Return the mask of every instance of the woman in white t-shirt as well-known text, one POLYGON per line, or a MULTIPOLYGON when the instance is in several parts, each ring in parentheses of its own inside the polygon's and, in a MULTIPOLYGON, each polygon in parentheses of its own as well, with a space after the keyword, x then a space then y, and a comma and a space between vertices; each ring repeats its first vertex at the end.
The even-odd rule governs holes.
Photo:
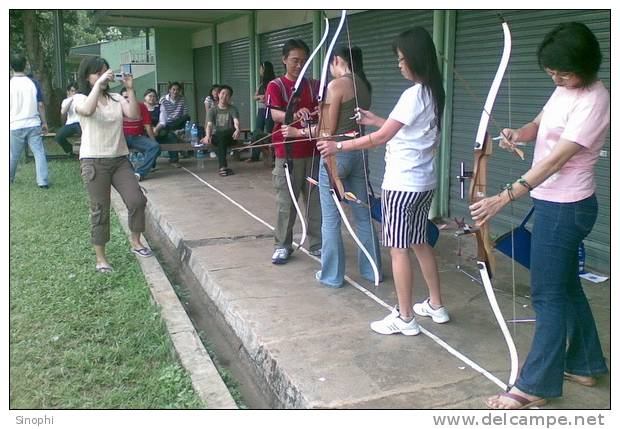
POLYGON ((404 91, 388 119, 381 118, 371 112, 360 109, 361 119, 357 122, 380 129, 359 138, 338 142, 324 140, 316 143, 322 155, 329 156, 341 151, 349 151, 375 147, 386 143, 386 166, 382 189, 383 245, 390 248, 393 276, 399 305, 384 319, 371 323, 371 329, 381 334, 401 333, 405 335, 418 335, 420 330, 413 313, 430 317, 437 323, 449 322, 448 312, 442 304, 437 266, 432 247, 427 243, 426 224, 436 184, 436 175, 434 165, 436 147, 439 143, 441 122, 445 97, 432 38, 423 27, 415 27, 398 35, 393 43, 393 49, 398 59, 398 65, 403 76, 415 84, 404 91), (430 297, 412 307, 412 295, 413 273, 409 257, 409 248, 414 250, 429 289, 430 297))
POLYGON ((500 194, 486 198, 470 206, 472 216, 478 225, 484 224, 511 201, 530 192, 535 208, 531 247, 531 272, 532 303, 536 316, 535 332, 529 353, 514 386, 510 390, 486 399, 488 407, 498 409, 521 409, 544 404, 547 398, 561 396, 564 379, 589 387, 596 385, 598 376, 608 372, 593 316, 580 282, 578 266, 578 246, 594 227, 598 207, 593 169, 605 140, 610 123, 610 94, 597 76, 602 60, 599 42, 587 26, 576 22, 559 25, 546 35, 538 50, 538 63, 553 80, 556 88, 543 109, 535 119, 518 129, 504 129, 501 146, 512 150, 517 142, 536 142, 532 168, 500 194))
POLYGON ((131 75, 123 75, 123 84, 127 91, 127 100, 119 94, 109 92, 108 82, 114 81, 114 74, 106 60, 99 57, 86 57, 80 64, 78 71, 78 94, 73 95, 73 101, 82 129, 82 135, 79 158, 82 178, 90 198, 91 239, 96 255, 96 270, 102 273, 112 272, 112 268, 107 259, 105 247, 110 238, 110 195, 112 186, 119 192, 128 210, 128 223, 131 234, 130 239, 133 253, 142 257, 152 256, 152 251, 141 244, 141 235, 145 229, 145 209, 147 201, 140 188, 134 171, 128 159, 128 148, 123 132, 123 117, 135 120, 140 119, 140 112, 133 87, 133 79, 131 75))

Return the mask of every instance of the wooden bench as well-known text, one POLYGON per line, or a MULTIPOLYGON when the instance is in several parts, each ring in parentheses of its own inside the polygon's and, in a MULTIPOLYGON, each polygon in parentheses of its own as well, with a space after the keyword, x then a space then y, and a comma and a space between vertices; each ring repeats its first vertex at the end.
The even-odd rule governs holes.
MULTIPOLYGON (((186 152, 200 150, 205 150, 205 147, 193 147, 190 142, 185 141, 183 135, 178 137, 184 141, 176 143, 164 143, 159 145, 161 151, 173 151, 186 152)), ((230 149, 238 149, 243 147, 250 143, 250 139, 251 129, 242 129, 243 139, 239 139, 230 149)), ((260 148, 266 164, 271 162, 271 147, 260 148)), ((79 155, 80 141, 78 137, 73 143, 73 152, 79 155)), ((232 152, 232 159, 239 161, 241 160, 241 150, 236 150, 232 152)), ((250 149, 246 150, 249 154, 250 149)), ((50 135, 55 137, 55 134, 50 135)))
MULTIPOLYGON (((71 157, 66 154, 48 154, 46 149, 46 160, 57 159, 67 159, 71 157)), ((30 150, 29 145, 25 145, 25 161, 26 163, 34 159, 34 157, 30 150)), ((56 133, 48 133, 41 136, 43 140, 44 148, 46 145, 46 140, 49 142, 50 139, 54 139, 56 137, 56 133)), ((76 141, 79 149, 80 136, 72 136, 67 139, 74 145, 76 141)), ((75 146, 73 146, 73 152, 76 153, 75 150, 75 146)))
MULTIPOLYGON (((178 138, 183 140, 182 142, 174 143, 160 144, 160 151, 188 151, 205 150, 205 147, 195 147, 190 144, 187 140, 184 135, 179 135, 178 138)), ((235 141, 237 142, 230 147, 231 150, 237 148, 237 149, 249 144, 250 140, 251 130, 249 129, 242 129, 241 131, 243 138, 235 141)), ((232 159, 239 161, 241 158, 241 151, 236 150, 232 152, 232 159)), ((212 146, 209 150, 213 150, 212 146)))

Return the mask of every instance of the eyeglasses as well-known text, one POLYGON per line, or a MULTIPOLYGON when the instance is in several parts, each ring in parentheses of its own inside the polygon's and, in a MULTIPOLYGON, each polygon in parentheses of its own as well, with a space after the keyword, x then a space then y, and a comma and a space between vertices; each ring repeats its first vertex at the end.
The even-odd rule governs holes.
POLYGON ((294 66, 300 65, 301 66, 305 65, 306 61, 308 61, 304 58, 305 59, 301 59, 293 57, 290 57, 285 60, 288 62, 288 63, 294 66))
POLYGON ((545 68, 545 72, 551 77, 553 78, 557 78, 563 80, 569 80, 574 77, 574 73, 570 72, 556 72, 549 69, 545 68))

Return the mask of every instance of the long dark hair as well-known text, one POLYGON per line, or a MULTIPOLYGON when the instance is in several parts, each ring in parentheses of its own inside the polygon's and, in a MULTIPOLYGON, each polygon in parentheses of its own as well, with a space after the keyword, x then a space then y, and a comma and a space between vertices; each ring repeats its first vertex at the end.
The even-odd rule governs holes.
POLYGON ((349 46, 339 45, 334 50, 330 61, 332 61, 334 56, 338 56, 346 62, 353 73, 363 81, 367 88, 370 94, 372 90, 372 87, 366 76, 364 71, 362 50, 356 46, 351 47, 349 51, 349 46))
MULTIPOLYGON (((104 58, 95 56, 93 57, 87 57, 82 60, 78 68, 77 75, 78 93, 88 96, 92 90, 92 86, 88 80, 88 76, 110 68, 109 63, 104 58)), ((109 87, 102 89, 102 94, 111 99, 112 99, 109 93, 109 87)))
POLYGON ((266 87, 269 82, 274 79, 275 79, 275 76, 273 64, 269 61, 264 61, 260 64, 263 68, 263 75, 261 79, 260 85, 266 87))
POLYGON ((395 54, 401 53, 408 67, 417 77, 420 80, 421 84, 429 89, 433 97, 435 104, 435 111, 438 127, 441 131, 441 121, 445 103, 445 94, 439 69, 435 46, 431 37, 427 30, 420 26, 416 26, 399 34, 393 41, 392 47, 395 54))
POLYGON ((602 61, 602 55, 597 38, 587 26, 579 22, 561 23, 545 36, 538 49, 537 53, 539 66, 543 69, 548 68, 556 71, 573 73, 581 78, 585 87, 595 81, 602 61))

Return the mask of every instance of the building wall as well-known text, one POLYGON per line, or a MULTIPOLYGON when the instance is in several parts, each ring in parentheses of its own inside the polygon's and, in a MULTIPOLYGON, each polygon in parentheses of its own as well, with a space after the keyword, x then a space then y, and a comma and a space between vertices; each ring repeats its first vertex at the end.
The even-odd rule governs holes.
MULTIPOLYGON (((458 199, 458 185, 454 180, 462 160, 471 165, 475 127, 480 118, 482 100, 486 95, 499 58, 502 43, 501 28, 495 11, 477 10, 456 11, 455 28, 450 28, 454 35, 455 67, 480 99, 475 101, 466 93, 470 91, 455 75, 450 77, 453 90, 451 117, 445 122, 452 125, 443 131, 448 137, 450 149, 446 156, 450 158, 441 174, 450 176, 449 192, 445 194, 450 216, 468 216, 466 203, 458 199)), ((503 10, 503 14, 513 29, 513 51, 510 68, 499 95, 493 116, 496 123, 517 126, 534 118, 552 89, 550 80, 539 70, 534 54, 535 48, 545 34, 557 22, 582 21, 591 27, 601 42, 604 58, 601 76, 607 87, 611 88, 610 63, 610 15, 608 11, 578 10, 503 10)), ((398 72, 390 44, 397 33, 413 25, 421 25, 433 32, 433 11, 398 10, 370 10, 348 14, 352 44, 360 46, 364 52, 366 73, 373 85, 373 108, 380 114, 387 115, 400 93, 407 85, 398 72)), ((168 29, 157 30, 156 36, 158 81, 192 79, 193 68, 192 49, 213 44, 211 29, 206 28, 192 31, 168 29)), ((609 137, 595 171, 599 189, 600 218, 586 243, 589 267, 609 274, 610 252, 610 141, 609 137)), ((261 57, 273 57, 275 68, 281 69, 277 63, 277 47, 272 43, 276 38, 283 40, 298 33, 301 26, 313 24, 314 10, 264 10, 256 12, 256 43, 261 57)), ((529 161, 519 166, 509 154, 495 153, 489 174, 490 186, 495 189, 509 177, 517 177, 531 165, 531 150, 526 152, 529 161)), ((249 37, 247 17, 242 17, 228 23, 218 25, 217 36, 220 45, 249 37)), ((498 236, 511 228, 529 208, 529 202, 524 199, 516 205, 513 213, 501 213, 493 223, 493 233, 498 236)), ((383 147, 370 152, 371 181, 378 189, 384 170, 383 147)), ((339 11, 328 12, 331 24, 336 23, 339 11)), ((236 103, 244 94, 235 91, 236 103)), ((346 43, 346 30, 339 42, 346 43)), ((220 52, 219 63, 227 55, 220 52)), ((244 96, 251 102, 251 93, 244 96)), ((306 40, 312 48, 313 40, 306 40)), ((247 75, 248 81, 256 77, 247 75)))
POLYGON ((161 90, 167 82, 178 81, 184 85, 184 89, 186 102, 189 108, 192 121, 200 123, 200 118, 197 117, 197 111, 195 103, 195 88, 193 68, 192 32, 184 29, 166 28, 158 28, 155 32, 155 42, 157 63, 156 70, 157 83, 160 88, 160 97, 166 94, 161 90))
MULTIPOLYGON (((101 52, 101 56, 107 60, 113 70, 120 70, 121 53, 129 51, 142 51, 146 50, 146 40, 143 36, 129 39, 119 40, 107 43, 102 43, 100 48, 101 52)), ((151 50, 154 45, 155 38, 152 34, 150 37, 150 42, 151 50)))

